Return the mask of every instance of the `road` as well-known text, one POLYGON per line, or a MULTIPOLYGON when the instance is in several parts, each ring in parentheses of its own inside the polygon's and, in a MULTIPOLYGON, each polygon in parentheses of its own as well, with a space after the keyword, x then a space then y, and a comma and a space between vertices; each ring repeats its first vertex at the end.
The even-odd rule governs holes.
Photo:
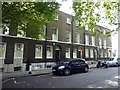
POLYGON ((90 69, 88 73, 80 73, 74 74, 67 76, 55 76, 51 74, 47 75, 31 76, 24 77, 14 78, 4 81, 2 85, 3 85, 3 88, 118 88, 119 84, 118 86, 118 80, 120 76, 118 76, 118 67, 111 67, 106 69, 104 68, 98 68, 90 69))

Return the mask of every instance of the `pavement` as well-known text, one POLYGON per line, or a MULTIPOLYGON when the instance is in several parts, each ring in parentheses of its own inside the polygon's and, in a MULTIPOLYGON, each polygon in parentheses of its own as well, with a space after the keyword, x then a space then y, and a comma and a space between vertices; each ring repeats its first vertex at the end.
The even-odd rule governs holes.
MULTIPOLYGON (((29 71, 23 71, 17 72, 19 71, 8 73, 0 73, 0 77, 3 77, 1 78, 0 79, 0 81, 3 81, 10 78, 21 77, 29 76, 42 75, 51 74, 52 72, 52 68, 46 68, 48 69, 44 69, 33 71, 32 70, 30 75, 29 71)), ((93 64, 89 65, 90 70, 91 68, 95 68, 96 66, 96 64, 93 64)))

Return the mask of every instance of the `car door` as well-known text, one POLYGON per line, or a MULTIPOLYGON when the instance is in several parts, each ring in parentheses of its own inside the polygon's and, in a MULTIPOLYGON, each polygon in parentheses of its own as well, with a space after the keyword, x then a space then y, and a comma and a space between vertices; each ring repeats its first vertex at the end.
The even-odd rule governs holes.
POLYGON ((80 67, 80 66, 77 60, 73 60, 73 62, 72 60, 70 64, 71 68, 71 71, 74 72, 78 72, 80 67))
POLYGON ((78 60, 80 68, 79 66, 79 69, 80 71, 84 69, 86 65, 85 61, 81 60, 78 60))
POLYGON ((118 64, 120 67, 120 58, 117 58, 118 64))

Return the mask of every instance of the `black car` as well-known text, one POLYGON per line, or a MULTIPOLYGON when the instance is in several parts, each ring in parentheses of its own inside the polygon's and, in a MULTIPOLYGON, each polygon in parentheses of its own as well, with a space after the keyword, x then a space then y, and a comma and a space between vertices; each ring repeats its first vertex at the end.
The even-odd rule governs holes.
POLYGON ((53 65, 52 72, 54 75, 68 75, 75 72, 80 72, 81 71, 88 72, 89 68, 88 64, 87 63, 84 59, 78 58, 76 59, 71 59, 63 61, 58 64, 54 66, 53 65))

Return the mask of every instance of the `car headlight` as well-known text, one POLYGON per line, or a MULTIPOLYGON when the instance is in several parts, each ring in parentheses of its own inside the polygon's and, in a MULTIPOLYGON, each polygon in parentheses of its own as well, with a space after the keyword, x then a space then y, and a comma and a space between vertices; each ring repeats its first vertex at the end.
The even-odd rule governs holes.
POLYGON ((65 68, 65 66, 61 66, 57 69, 61 69, 65 68))

